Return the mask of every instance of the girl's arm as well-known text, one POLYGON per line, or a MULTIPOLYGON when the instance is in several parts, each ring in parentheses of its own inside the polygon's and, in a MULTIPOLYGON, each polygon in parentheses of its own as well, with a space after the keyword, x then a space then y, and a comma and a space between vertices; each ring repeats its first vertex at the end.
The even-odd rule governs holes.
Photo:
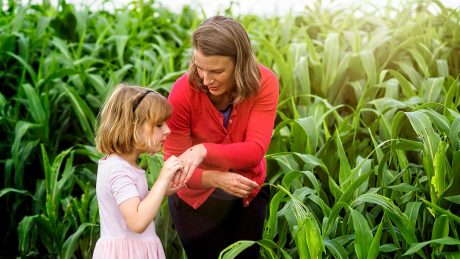
POLYGON ((123 202, 119 205, 120 211, 124 218, 126 223, 130 230, 139 234, 144 232, 146 228, 150 225, 157 213, 165 194, 167 188, 170 182, 165 179, 158 179, 154 184, 146 198, 141 201, 139 197, 134 197, 130 198, 123 202))
POLYGON ((172 156, 165 162, 163 167, 157 180, 154 184, 146 197, 142 200, 138 197, 132 197, 122 202, 119 206, 121 212, 129 229, 137 233, 143 233, 147 227, 151 224, 158 211, 166 192, 169 188, 172 179, 175 174, 182 169, 182 165, 177 157, 172 156))

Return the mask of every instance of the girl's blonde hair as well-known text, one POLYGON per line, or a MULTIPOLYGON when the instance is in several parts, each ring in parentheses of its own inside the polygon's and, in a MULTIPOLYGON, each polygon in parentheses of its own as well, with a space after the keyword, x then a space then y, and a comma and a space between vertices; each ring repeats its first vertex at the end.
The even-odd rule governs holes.
POLYGON ((96 146, 99 152, 106 154, 119 153, 130 153, 135 149, 140 149, 144 147, 139 138, 139 130, 145 122, 149 122, 153 129, 154 125, 160 124, 167 120, 171 114, 172 108, 165 97, 153 90, 146 88, 123 83, 116 86, 104 105, 98 116, 98 125, 96 135, 96 146))
MULTIPOLYGON (((208 56, 216 55, 221 56, 228 56, 232 58, 235 63, 235 73, 236 89, 234 94, 236 103, 240 102, 257 93, 260 88, 260 81, 261 75, 255 58, 252 49, 249 38, 245 30, 241 24, 232 18, 221 16, 214 16, 205 20, 193 33, 191 39, 193 48, 208 56)), ((198 74, 196 65, 194 63, 194 56, 192 59, 189 68, 189 82, 193 87, 206 92, 209 90, 203 84, 202 80, 198 74)))

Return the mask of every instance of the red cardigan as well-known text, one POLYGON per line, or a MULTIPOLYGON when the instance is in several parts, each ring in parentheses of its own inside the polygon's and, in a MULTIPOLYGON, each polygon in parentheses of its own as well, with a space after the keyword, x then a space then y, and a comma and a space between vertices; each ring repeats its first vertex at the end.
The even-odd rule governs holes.
MULTIPOLYGON (((278 80, 275 74, 266 67, 259 65, 261 76, 261 87, 258 93, 238 104, 234 104, 228 122, 227 129, 223 125, 223 116, 211 102, 206 93, 192 88, 188 81, 188 73, 181 76, 175 83, 169 95, 168 99, 173 108, 173 112, 167 123, 171 131, 165 143, 165 160, 172 154, 178 156, 191 146, 202 143, 207 150, 207 154, 199 168, 196 169, 187 184, 189 188, 183 188, 176 193, 180 198, 195 209, 202 205, 211 194, 215 188, 204 189, 201 178, 203 170, 216 170, 226 172, 231 170, 255 181, 260 185, 264 182, 266 175, 266 161, 264 155, 268 148, 271 138, 275 119, 279 93, 278 80)), ((247 198, 243 199, 245 207, 258 194, 260 188, 251 193, 247 198)))

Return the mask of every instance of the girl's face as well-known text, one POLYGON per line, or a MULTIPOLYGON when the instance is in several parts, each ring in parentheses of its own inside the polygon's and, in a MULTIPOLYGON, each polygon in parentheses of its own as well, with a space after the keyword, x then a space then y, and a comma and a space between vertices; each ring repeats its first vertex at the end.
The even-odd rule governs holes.
POLYGON ((161 151, 163 145, 167 137, 171 132, 165 121, 160 124, 156 124, 154 125, 150 122, 145 122, 142 128, 141 135, 145 145, 146 149, 144 152, 151 153, 155 153, 161 151))
POLYGON ((203 80, 203 84, 208 88, 210 94, 217 97, 225 96, 231 93, 234 88, 236 84, 234 76, 235 69, 235 65, 233 59, 228 56, 207 56, 203 54, 199 51, 195 49, 194 52, 194 63, 197 68, 198 76, 203 80))

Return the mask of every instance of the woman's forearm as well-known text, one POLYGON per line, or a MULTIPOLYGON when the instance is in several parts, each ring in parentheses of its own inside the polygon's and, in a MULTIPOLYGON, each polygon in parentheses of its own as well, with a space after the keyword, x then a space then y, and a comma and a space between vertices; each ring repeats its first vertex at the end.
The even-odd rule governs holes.
POLYGON ((217 183, 219 182, 215 179, 219 176, 216 176, 216 173, 223 173, 218 171, 212 170, 204 170, 202 174, 202 184, 204 188, 218 188, 217 183))

